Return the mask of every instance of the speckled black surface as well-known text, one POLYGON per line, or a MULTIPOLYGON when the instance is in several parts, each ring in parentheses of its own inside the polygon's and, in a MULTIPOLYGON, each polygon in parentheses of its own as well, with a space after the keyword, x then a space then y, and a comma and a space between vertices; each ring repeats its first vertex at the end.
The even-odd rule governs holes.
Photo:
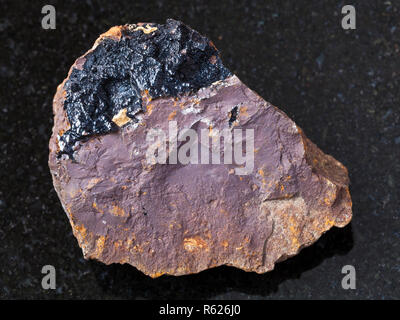
POLYGON ((73 68, 69 80, 65 83, 66 97, 64 105, 71 127, 59 139, 60 155, 66 154, 73 158, 74 146, 76 142, 98 134, 104 134, 118 130, 118 126, 111 119, 126 107, 127 116, 136 121, 135 115, 143 110, 141 93, 147 90, 151 98, 173 96, 207 87, 216 81, 224 79, 231 74, 223 65, 217 49, 211 44, 210 40, 203 36, 180 21, 169 19, 163 24, 146 24, 146 27, 157 29, 148 34, 140 30, 135 30, 137 26, 133 24, 125 26, 120 41, 111 40, 106 38, 99 43, 94 50, 86 55, 86 60, 81 69, 73 68), (215 58, 214 62, 210 61, 211 57, 215 58))
POLYGON ((344 31, 340 25, 342 1, 311 0, 229 1, 58 1, 1 1, 0 5, 0 140, 0 298, 55 298, 60 299, 123 298, 218 298, 258 299, 273 298, 353 299, 370 298, 383 299, 400 298, 400 90, 400 3, 394 1, 352 0, 357 10, 357 30, 344 31), (274 271, 263 275, 248 273, 228 267, 222 267, 189 276, 150 279, 132 267, 116 265, 106 266, 96 262, 84 260, 52 185, 47 165, 49 140, 52 124, 52 99, 58 85, 65 77, 74 60, 92 46, 98 35, 114 25, 139 22, 163 23, 169 17, 183 21, 211 39, 221 51, 224 64, 251 88, 269 101, 287 112, 319 147, 345 164, 350 172, 354 219, 349 227, 329 231, 318 242, 295 257, 279 264, 274 271), (44 291, 41 287, 41 267, 47 264, 54 265, 57 271, 57 290, 44 291), (46 4, 54 4, 57 10, 57 30, 41 29, 41 7, 46 4), (348 263, 357 269, 357 289, 346 291, 341 288, 341 268, 348 263))

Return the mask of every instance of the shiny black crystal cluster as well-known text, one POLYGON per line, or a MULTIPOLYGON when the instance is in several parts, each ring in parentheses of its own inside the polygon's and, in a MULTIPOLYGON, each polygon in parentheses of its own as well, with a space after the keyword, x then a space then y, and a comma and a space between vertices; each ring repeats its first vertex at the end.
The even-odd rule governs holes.
POLYGON ((93 51, 85 56, 86 60, 81 70, 74 68, 68 80, 65 84, 66 96, 64 106, 71 128, 60 137, 59 143, 60 149, 59 156, 66 154, 73 158, 73 146, 77 141, 86 139, 92 135, 109 133, 118 129, 112 118, 122 109, 126 108, 128 117, 135 121, 135 115, 142 110, 142 92, 146 89, 152 98, 171 96, 176 96, 208 86, 215 81, 222 80, 232 74, 222 63, 218 51, 209 40, 181 22, 170 19, 164 24, 149 24, 139 27, 132 25, 126 26, 119 41, 108 38, 104 38, 93 51))

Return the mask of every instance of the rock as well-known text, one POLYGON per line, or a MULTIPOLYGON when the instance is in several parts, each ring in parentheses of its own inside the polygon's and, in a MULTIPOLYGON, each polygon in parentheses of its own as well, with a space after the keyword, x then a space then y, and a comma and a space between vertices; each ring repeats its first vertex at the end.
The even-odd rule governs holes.
POLYGON ((332 157, 323 153, 286 114, 261 98, 224 67, 215 46, 206 38, 177 21, 169 20, 165 25, 142 24, 113 27, 96 41, 95 46, 73 64, 67 78, 58 88, 53 102, 54 124, 50 145, 49 165, 54 185, 85 258, 99 260, 106 264, 129 263, 151 277, 190 274, 221 265, 229 265, 248 271, 262 273, 273 270, 275 263, 297 254, 303 248, 310 245, 333 226, 344 227, 351 219, 351 200, 348 188, 349 181, 346 168, 332 157), (218 148, 221 164, 205 164, 201 156, 208 147, 205 139, 194 149, 190 149, 188 164, 178 161, 175 165, 173 153, 168 155, 166 163, 148 161, 149 151, 158 147, 158 158, 163 159, 159 140, 149 140, 149 133, 156 128, 167 136, 169 152, 176 145, 180 156, 189 154, 181 151, 187 143, 175 140, 170 130, 192 128, 198 137, 217 137, 217 132, 242 132, 242 139, 232 141, 243 147, 245 156, 255 155, 252 162, 226 161, 227 149, 218 148))

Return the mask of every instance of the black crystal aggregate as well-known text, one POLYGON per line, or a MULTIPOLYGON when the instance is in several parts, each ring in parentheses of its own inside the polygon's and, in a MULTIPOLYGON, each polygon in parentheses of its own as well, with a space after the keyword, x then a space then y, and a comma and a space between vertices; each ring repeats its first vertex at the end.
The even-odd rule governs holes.
POLYGON ((124 26, 120 41, 108 38, 104 38, 96 48, 85 56, 86 60, 81 70, 74 68, 65 84, 66 98, 64 105, 71 127, 59 139, 60 150, 59 155, 66 154, 73 158, 74 144, 78 141, 97 134, 105 134, 119 129, 112 119, 121 109, 127 109, 127 116, 135 120, 135 115, 142 110, 142 91, 148 90, 149 95, 154 98, 165 96, 175 96, 205 87, 216 81, 224 79, 231 74, 229 70, 225 68, 214 45, 206 38, 179 21, 168 19, 164 25, 158 24, 147 24, 138 29, 136 25, 124 26), (154 31, 146 33, 142 28, 158 28, 154 31))
POLYGON ((231 128, 233 121, 234 123, 237 119, 238 113, 238 106, 234 106, 236 107, 233 107, 230 114, 229 125, 231 128))

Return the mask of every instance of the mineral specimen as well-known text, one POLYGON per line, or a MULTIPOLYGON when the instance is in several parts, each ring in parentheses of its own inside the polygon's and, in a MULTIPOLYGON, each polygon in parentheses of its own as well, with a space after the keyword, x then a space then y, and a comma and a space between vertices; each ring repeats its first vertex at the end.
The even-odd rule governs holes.
POLYGON ((151 277, 157 277, 164 274, 183 275, 222 265, 228 265, 259 273, 271 271, 276 263, 296 254, 304 247, 309 246, 333 226, 344 227, 351 219, 351 202, 347 170, 341 163, 318 149, 286 114, 263 99, 247 87, 223 65, 218 51, 210 40, 178 21, 168 20, 164 25, 149 23, 113 27, 99 38, 92 49, 76 60, 64 82, 59 86, 53 101, 54 125, 50 145, 49 165, 55 187, 85 258, 96 259, 105 263, 129 263, 151 277), (165 161, 148 161, 149 150, 159 147, 159 160, 163 149, 160 142, 148 138, 151 130, 164 133, 168 148, 165 161), (203 138, 200 143, 182 152, 186 140, 178 138, 179 132, 171 135, 171 128, 194 133, 203 138), (210 159, 207 151, 221 132, 232 133, 233 142, 224 135, 224 149, 215 143, 220 159, 210 159), (250 163, 230 159, 227 147, 232 142, 234 154, 238 145, 245 146, 244 157, 252 155, 250 163), (177 153, 182 157, 189 161, 176 161, 177 153))

